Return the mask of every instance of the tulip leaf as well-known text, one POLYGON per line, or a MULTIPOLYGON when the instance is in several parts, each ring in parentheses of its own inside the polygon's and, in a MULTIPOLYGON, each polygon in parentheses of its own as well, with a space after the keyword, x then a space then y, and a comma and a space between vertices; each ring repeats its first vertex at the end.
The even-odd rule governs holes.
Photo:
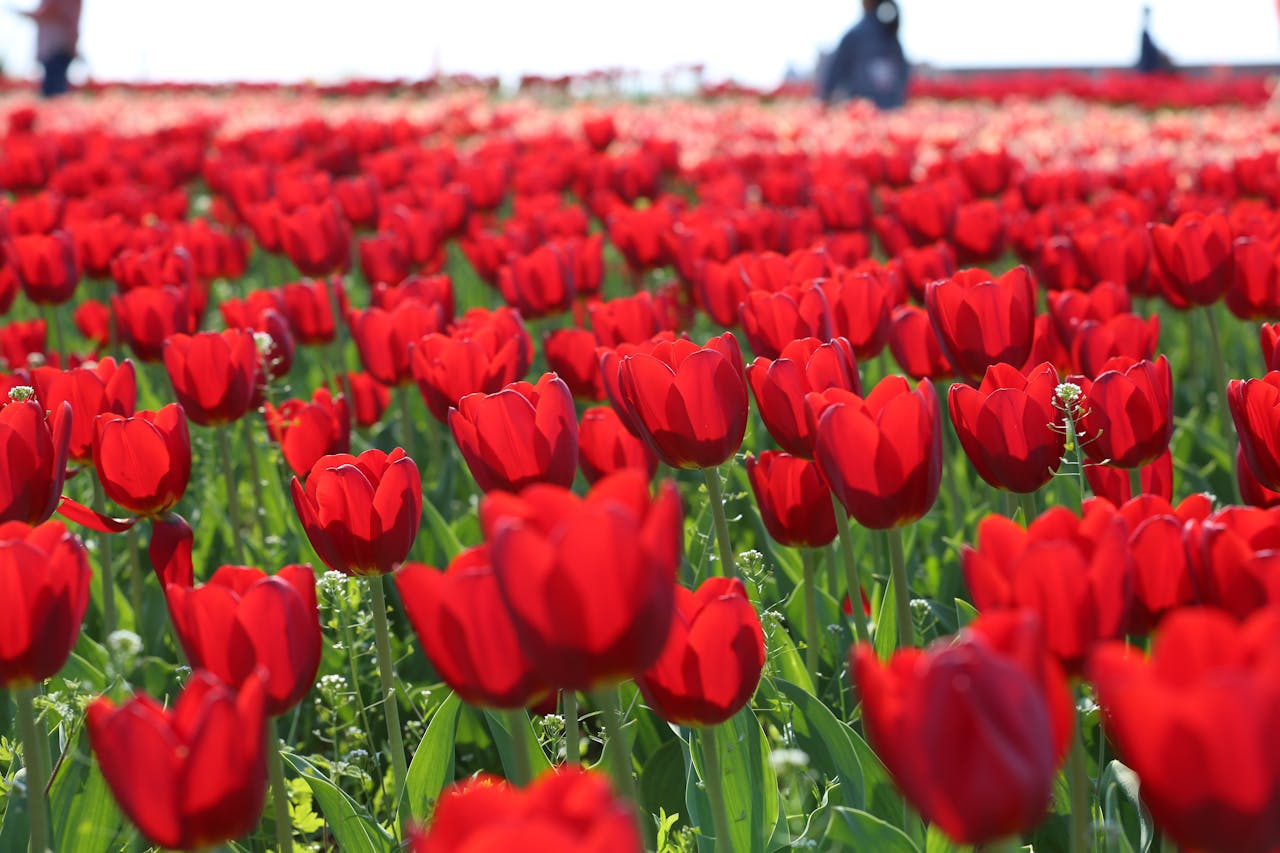
POLYGON ((436 507, 429 499, 424 496, 422 506, 427 525, 438 546, 444 553, 444 559, 446 563, 463 550, 463 547, 452 529, 436 507))
POLYGON ((882 595, 877 599, 878 604, 875 613, 875 628, 873 640, 874 647, 878 657, 882 660, 888 660, 897 646, 896 608, 894 599, 895 593, 893 578, 891 576, 884 587, 882 595))
POLYGON ((975 619, 979 616, 979 612, 971 603, 959 598, 954 599, 958 628, 964 628, 975 619))
POLYGON ((81 736, 77 733, 57 763, 50 789, 50 813, 53 817, 53 830, 56 849, 68 853, 104 853, 112 847, 122 823, 122 818, 97 764, 91 758, 81 736))
POLYGON ((441 791, 454 778, 455 756, 454 747, 460 709, 460 701, 456 693, 451 692, 432 717, 424 735, 415 752, 409 767, 404 794, 411 814, 416 821, 423 821, 431 811, 441 791))
POLYGON ((322 775, 314 765, 304 757, 285 751, 283 756, 307 783, 337 845, 345 853, 389 853, 395 848, 395 842, 369 814, 364 808, 322 775))
POLYGON ((1114 759, 1107 766, 1099 782, 1099 792, 1107 834, 1107 849, 1131 853, 1146 853, 1151 849, 1154 838, 1154 829, 1149 815, 1140 802, 1138 778, 1132 770, 1114 759))
POLYGON ((898 824, 902 824, 904 807, 903 799, 897 790, 887 769, 871 747, 856 731, 849 729, 849 736, 861 766, 865 791, 865 798, 871 811, 898 824))
POLYGON ((769 651, 770 661, 769 665, 785 679, 799 685, 809 693, 815 692, 813 682, 790 636, 779 619, 770 618, 765 621, 767 642, 766 646, 769 651))
MULTIPOLYGON (((512 751, 512 734, 508 725, 508 716, 502 712, 485 710, 484 715, 495 743, 505 774, 509 778, 514 778, 516 767, 515 755, 512 751)), ((529 765, 532 778, 536 778, 544 771, 550 768, 550 764, 527 715, 525 713, 522 726, 526 752, 529 758, 529 765)))
MULTIPOLYGON (((804 637, 806 643, 819 643, 819 661, 835 664, 834 668, 823 667, 823 674, 826 675, 842 668, 844 655, 853 641, 850 619, 841 612, 840 604, 824 590, 820 588, 814 591, 817 608, 817 638, 804 637)), ((803 586, 797 586, 785 603, 783 610, 789 624, 796 629, 805 625, 805 606, 803 586)), ((773 649, 772 642, 769 647, 772 655, 773 649)), ((796 681, 788 676, 789 680, 796 681)))
POLYGON ((665 743, 651 755, 644 765, 640 775, 639 785, 640 803, 646 813, 655 816, 664 812, 669 815, 675 815, 684 811, 685 769, 680 740, 672 739, 665 743))
MULTIPOLYGON (((722 786, 730 828, 730 849, 740 853, 766 853, 768 841, 774 836, 780 808, 777 780, 771 758, 771 749, 755 715, 748 706, 717 728, 715 737, 722 786)), ((713 824, 710 805, 702 780, 704 773, 700 742, 707 730, 699 730, 686 747, 686 756, 692 767, 686 766, 686 800, 691 824, 707 830, 707 835, 698 835, 698 848, 701 853, 709 853, 715 849, 710 830, 713 824)))
POLYGON ((780 679, 773 679, 774 687, 794 705, 794 713, 787 719, 798 747, 808 755, 811 763, 823 771, 829 779, 838 779, 840 783, 838 801, 853 807, 865 806, 865 792, 863 771, 852 740, 853 731, 842 722, 820 701, 799 685, 780 679))
POLYGON ((974 848, 970 845, 959 844, 951 839, 935 824, 931 824, 928 828, 925 841, 925 853, 972 853, 974 848))
POLYGON ((845 807, 837 807, 833 809, 823 849, 836 849, 856 851, 875 851, 879 853, 920 853, 919 849, 901 829, 870 813, 845 807))

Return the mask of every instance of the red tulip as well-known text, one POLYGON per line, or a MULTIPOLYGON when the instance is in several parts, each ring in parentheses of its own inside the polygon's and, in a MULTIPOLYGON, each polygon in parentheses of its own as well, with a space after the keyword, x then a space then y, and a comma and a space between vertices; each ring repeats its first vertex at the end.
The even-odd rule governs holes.
POLYGON ((597 401, 605 399, 605 391, 599 363, 596 353, 597 345, 595 336, 591 331, 578 328, 564 328, 545 333, 543 340, 543 351, 549 368, 564 380, 576 399, 597 401))
POLYGON ((89 464, 92 460, 92 443, 95 419, 98 414, 109 412, 126 416, 133 414, 136 400, 137 388, 135 368, 131 361, 125 360, 119 364, 109 356, 97 362, 66 370, 50 367, 39 367, 33 373, 38 398, 44 407, 57 412, 65 402, 71 406, 71 423, 68 457, 77 462, 89 464))
POLYGON ((266 791, 264 684, 261 676, 251 675, 238 692, 207 671, 195 673, 170 710, 141 693, 118 708, 106 697, 95 700, 86 711, 86 724, 91 745, 107 783, 122 810, 150 842, 168 848, 194 850, 246 835, 259 824, 266 791))
POLYGON ((188 484, 191 468, 191 446, 186 416, 180 404, 170 404, 154 412, 143 411, 129 417, 113 413, 99 414, 95 420, 92 453, 95 470, 107 496, 125 509, 140 516, 156 517, 164 515, 180 500, 188 484))
POLYGON ((927 649, 900 649, 883 665, 868 644, 858 644, 851 657, 852 677, 862 701, 863 721, 869 739, 911 805, 958 843, 979 844, 1019 835, 1037 825, 1048 809, 1056 768, 1054 720, 1042 677, 1027 671, 1025 657, 1004 653, 977 631, 968 631, 955 640, 941 641, 927 649))
POLYGON ((884 277, 867 272, 845 274, 821 283, 830 304, 832 332, 848 340, 857 359, 861 361, 878 355, 888 342, 896 297, 893 287, 884 277))
POLYGON ((1049 649, 1069 671, 1078 673, 1094 643, 1121 636, 1132 590, 1132 568, 1125 525, 1106 502, 1092 502, 1082 519, 1063 507, 1054 507, 1025 527, 1001 516, 989 515, 978 524, 977 548, 966 546, 962 553, 962 568, 975 605, 982 612, 1026 607, 1040 615, 1049 649))
POLYGON ((864 398, 843 390, 812 393, 805 398, 814 430, 814 458, 827 482, 850 516, 869 529, 887 529, 911 523, 926 514, 936 500, 941 478, 942 454, 940 412, 933 384, 925 379, 913 390, 908 381, 899 376, 887 376, 864 398))
POLYGON ((1278 263, 1274 243, 1249 237, 1241 237, 1235 241, 1233 249, 1233 276, 1232 283, 1225 296, 1226 305, 1233 315, 1243 320, 1264 320, 1280 316, 1280 267, 1278 263))
POLYGON ((367 282, 372 286, 381 283, 396 286, 411 274, 413 264, 407 248, 399 235, 393 232, 380 232, 372 236, 360 239, 358 243, 358 252, 361 270, 367 282))
POLYGON ((1151 227, 1152 246, 1163 275, 1166 296, 1174 307, 1185 307, 1188 303, 1194 305, 1211 305, 1224 295, 1231 286, 1233 277, 1233 243, 1229 221, 1220 213, 1206 215, 1196 211, 1181 214, 1173 225, 1156 224, 1151 227))
POLYGON ((683 536, 679 493, 671 481, 660 486, 657 498, 650 498, 647 478, 639 471, 625 470, 599 481, 583 499, 558 486, 536 484, 517 496, 501 492, 489 493, 481 503, 481 525, 492 547, 491 556, 500 589, 522 644, 540 678, 557 689, 587 690, 642 673, 660 656, 673 615, 675 579, 678 570, 683 536))
MULTIPOLYGON (((1084 468, 1085 477, 1093 494, 1111 501, 1114 505, 1119 506, 1138 495, 1131 494, 1132 484, 1129 471, 1108 466, 1086 464, 1084 468)), ((1167 451, 1139 469, 1141 494, 1161 497, 1168 502, 1173 497, 1173 464, 1171 451, 1167 451)))
POLYGON ((12 237, 4 246, 10 267, 15 273, 24 293, 31 302, 40 305, 59 305, 71 299, 80 280, 80 271, 71 234, 64 231, 55 231, 50 234, 39 233, 12 237))
POLYGON ((532 662, 523 650, 503 600, 491 562, 489 545, 481 545, 459 553, 444 572, 416 563, 405 564, 394 577, 408 617, 428 659, 449 687, 470 704, 493 708, 522 708, 538 700, 548 689, 534 674, 532 662))
POLYGON ((932 282, 926 288, 925 300, 929 317, 944 352, 961 373, 975 379, 982 376, 988 366, 1001 362, 1019 366, 1025 363, 1032 349, 1036 306, 1036 287, 1027 267, 1019 266, 996 278, 981 269, 962 270, 948 279, 932 282))
POLYGON ((1009 364, 997 364, 988 368, 981 384, 977 389, 961 384, 953 385, 948 396, 951 420, 962 447, 981 477, 992 486, 1018 493, 1031 493, 1048 483, 1061 464, 1065 443, 1061 413, 1055 405, 1058 374, 1051 364, 1044 363, 1024 374, 1009 364))
POLYGON ((1221 609, 1241 619, 1270 604, 1280 602, 1280 537, 1277 533, 1280 511, 1233 506, 1222 509, 1198 523, 1183 526, 1185 546, 1198 600, 1221 609))
POLYGON ((272 576, 250 566, 221 566, 205 585, 194 587, 169 583, 166 594, 175 632, 193 668, 210 671, 231 686, 241 689, 250 678, 265 679, 265 710, 271 718, 289 711, 303 699, 315 681, 321 657, 322 640, 315 593, 315 575, 308 565, 289 565, 272 576))
POLYGON ((694 591, 677 586, 675 597, 675 613, 662 654, 636 681, 648 705, 663 719, 682 726, 712 726, 726 721, 747 704, 758 685, 765 660, 764 634, 759 618, 740 579, 714 577, 706 580, 694 591))
POLYGON ((40 365, 48 362, 47 345, 47 323, 43 320, 20 321, 12 320, 0 326, 0 356, 4 360, 6 368, 14 370, 24 369, 31 365, 40 365))
POLYGON ((650 354, 640 353, 624 357, 616 369, 623 407, 660 459, 675 468, 706 468, 720 465, 739 449, 745 432, 748 400, 740 350, 732 332, 713 338, 701 347, 684 340, 659 343, 650 354))
POLYGON ((593 332, 599 345, 603 347, 615 347, 623 343, 642 343, 672 325, 672 318, 665 316, 660 302, 648 291, 642 291, 633 295, 590 304, 588 310, 593 332))
POLYGON ((226 330, 222 332, 204 332, 193 335, 177 334, 170 336, 164 343, 164 363, 176 396, 190 420, 202 426, 219 426, 235 422, 249 411, 257 398, 260 369, 259 356, 254 334, 246 330, 226 330))
POLYGON ((957 371, 943 351, 925 310, 912 305, 904 305, 894 309, 889 338, 889 347, 894 359, 905 373, 913 379, 935 379, 955 375, 957 371))
POLYGON ((87 554, 79 539, 69 533, 61 522, 51 521, 34 526, 18 521, 0 522, 0 590, 4 591, 6 605, 5 630, 0 632, 0 685, 10 690, 31 686, 55 675, 66 662, 81 633, 81 625, 88 605, 91 574, 87 554))
POLYGON ((498 489, 518 491, 533 483, 549 483, 566 487, 571 485, 576 472, 578 451, 577 421, 572 396, 564 382, 554 374, 546 373, 535 384, 515 382, 492 394, 471 394, 463 397, 449 415, 450 429, 468 467, 483 492, 498 489))
POLYGON ((1280 433, 1276 430, 1280 421, 1280 371, 1271 371, 1261 379, 1233 380, 1228 384, 1227 399, 1240 441, 1240 448, 1255 480, 1266 488, 1280 490, 1280 433))
POLYGON ((1141 797, 1159 828, 1181 848, 1229 853, 1264 853, 1280 846, 1280 742, 1273 724, 1280 711, 1280 611, 1273 607, 1238 625, 1227 616, 1208 609, 1186 609, 1172 614, 1162 623, 1149 659, 1118 642, 1100 648, 1090 660, 1089 676, 1097 688, 1107 732, 1122 759, 1139 776, 1141 797))
POLYGON ((350 261, 350 229, 335 202, 328 200, 322 203, 301 205, 290 213, 279 215, 277 220, 282 250, 304 276, 317 277, 346 272, 350 261))
POLYGON ((137 288, 112 297, 112 309, 121 338, 143 362, 156 362, 161 360, 165 342, 174 334, 190 334, 196 330, 187 292, 183 289, 167 286, 137 288))
POLYGON ((766 358, 776 358, 787 345, 796 339, 811 338, 826 341, 832 338, 832 327, 828 302, 822 289, 814 286, 805 287, 791 286, 774 293, 758 290, 748 292, 740 306, 740 315, 744 334, 753 351, 766 358))
POLYGON ((1154 315, 1145 320, 1134 314, 1122 313, 1103 321, 1085 321, 1075 329, 1071 344, 1071 360, 1078 370, 1087 376, 1096 376, 1102 371, 1107 361, 1118 356, 1137 361, 1154 358, 1159 338, 1159 315, 1154 315))
POLYGON ((1244 455, 1242 446, 1237 444, 1236 467, 1237 483, 1243 503, 1252 506, 1262 508, 1269 508, 1280 505, 1280 492, 1274 491, 1261 484, 1254 475, 1244 455))
POLYGON ((347 453, 350 449, 350 433, 351 425, 347 402, 343 395, 332 395, 328 388, 321 387, 314 392, 310 400, 294 399, 287 400, 278 408, 268 402, 264 408, 264 418, 270 436, 280 444, 283 458, 297 476, 305 476, 323 455, 347 453))
POLYGON ((790 453, 807 458, 812 456, 813 435, 805 406, 805 395, 837 388, 859 394, 861 390, 857 364, 848 341, 841 337, 824 343, 814 337, 791 342, 784 348, 777 359, 771 361, 761 356, 746 367, 746 377, 754 395, 761 418, 770 434, 779 445, 790 453))
POLYGON ((588 483, 592 484, 609 475, 625 468, 635 468, 645 473, 650 480, 656 472, 658 459, 647 444, 627 431, 615 410, 608 406, 596 406, 584 411, 579 426, 579 465, 588 483))
POLYGON ((116 255, 111 264, 111 275, 123 293, 139 289, 152 289, 172 287, 189 292, 196 283, 194 265, 186 248, 168 243, 137 249, 127 248, 116 255))
POLYGON ((1106 364, 1102 373, 1091 382, 1081 378, 1074 379, 1083 392, 1085 414, 1077 425, 1082 447, 1091 460, 1123 468, 1139 467, 1152 461, 1168 448, 1173 428, 1173 402, 1171 376, 1167 359, 1162 356, 1154 362, 1145 360, 1134 362, 1117 358, 1106 364))
POLYGON ((365 372, 348 372, 343 376, 342 383, 350 391, 353 411, 356 424, 364 429, 370 427, 378 422, 390 403, 390 390, 365 372))
POLYGON ((441 305, 405 300, 390 311, 375 307, 352 313, 350 322, 352 337, 356 344, 362 364, 367 372, 384 385, 395 386, 406 384, 413 379, 410 363, 411 347, 424 336, 443 331, 448 320, 441 305))
POLYGON ((422 513, 421 479, 416 465, 400 447, 388 454, 374 448, 359 455, 334 454, 321 457, 314 465, 304 484, 295 476, 291 485, 294 505, 308 538, 319 557, 330 569, 357 576, 391 573, 407 556, 417 533, 422 513))
POLYGON ((750 454, 746 457, 746 470, 764 524, 771 537, 780 543, 792 547, 820 548, 833 541, 837 532, 835 513, 832 508, 831 493, 816 464, 809 460, 778 451, 764 451, 758 459, 750 454))
POLYGON ((36 524, 46 521, 58 506, 64 482, 72 425, 72 408, 65 402, 55 406, 51 419, 46 416, 45 406, 34 399, 30 388, 18 386, 9 392, 9 399, 0 409, 0 446, 3 450, 3 465, 0 469, 0 522, 21 522, 36 524))
POLYGON ((415 343, 410 357, 411 369, 429 411, 442 423, 447 423, 449 408, 457 406, 462 398, 471 393, 495 393, 505 386, 522 378, 528 370, 531 359, 531 341, 518 314, 507 309, 500 309, 489 315, 475 315, 475 321, 458 326, 450 334, 430 334, 415 343))
POLYGON ((535 318, 557 315, 569 309, 576 294, 574 260, 569 250, 557 240, 544 244, 527 255, 515 255, 498 272, 498 288, 504 300, 524 317, 535 318))
POLYGON ((336 330, 333 303, 335 291, 340 310, 344 310, 345 296, 340 278, 336 277, 330 280, 318 279, 286 284, 280 290, 285 314, 293 333, 301 344, 312 346, 325 345, 335 340, 336 330))

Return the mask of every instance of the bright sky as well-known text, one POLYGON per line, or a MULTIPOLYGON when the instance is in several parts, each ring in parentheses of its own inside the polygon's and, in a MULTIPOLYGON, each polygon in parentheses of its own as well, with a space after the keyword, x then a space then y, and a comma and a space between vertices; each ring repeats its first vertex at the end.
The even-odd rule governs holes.
MULTIPOLYGON (((346 0, 84 0, 81 52, 87 62, 80 67, 100 78, 140 80, 332 80, 344 77, 422 77, 435 70, 499 75, 511 81, 524 72, 555 74, 611 66, 655 72, 683 63, 703 61, 712 80, 728 77, 764 86, 777 82, 789 64, 808 68, 820 46, 829 48, 861 13, 858 0, 649 0, 643 4, 595 0, 487 0, 346 0)), ((902 0, 902 41, 909 59, 942 67, 1017 65, 1131 64, 1137 56, 1142 0, 902 0)), ((1280 62, 1280 25, 1274 0, 1150 0, 1156 42, 1178 63, 1280 62)), ((35 74, 34 30, 24 19, 0 9, 0 58, 12 73, 35 74)), ((10 8, 32 8, 39 0, 10 0, 10 8)))

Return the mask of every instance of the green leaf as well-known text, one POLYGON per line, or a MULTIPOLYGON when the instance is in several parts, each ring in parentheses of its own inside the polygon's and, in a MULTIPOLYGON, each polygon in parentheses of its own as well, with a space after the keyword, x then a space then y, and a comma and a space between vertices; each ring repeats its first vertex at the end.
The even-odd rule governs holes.
POLYGON ((919 853, 919 849, 902 830, 868 812, 837 806, 833 811, 825 841, 825 849, 838 849, 856 851, 874 851, 878 853, 919 853))
POLYGON ((966 626, 979 616, 979 612, 971 603, 959 598, 954 599, 958 628, 962 628, 966 626))
POLYGON ((304 757, 285 751, 283 756, 309 785, 316 802, 339 848, 346 853, 390 853, 396 846, 394 839, 383 830, 364 808, 326 778, 304 757))
POLYGON ((873 642, 876 653, 881 660, 887 660, 897 646, 897 635, 894 581, 891 576, 884 588, 882 596, 878 600, 878 606, 875 612, 875 630, 873 642))
POLYGON ((647 814, 654 815, 662 814, 677 815, 684 812, 685 768, 680 741, 673 739, 663 744, 643 766, 640 776, 639 791, 641 804, 647 814))
POLYGON ((935 825, 930 825, 927 831, 925 843, 925 853, 972 853, 974 848, 969 845, 961 845, 952 840, 939 828, 935 825))
POLYGON ((813 681, 792 640, 780 620, 770 618, 766 623, 767 648, 770 654, 770 666, 775 667, 784 679, 801 686, 809 693, 815 692, 813 681))
POLYGON ((99 769, 83 745, 83 738, 78 732, 57 764, 50 790, 50 812, 52 818, 55 848, 66 853, 103 853, 112 848, 123 819, 99 769))
POLYGON ((1150 816, 1142 805, 1139 796, 1139 783, 1136 775, 1130 768, 1113 759, 1107 766, 1099 781, 1099 790, 1104 820, 1105 850, 1120 853, 1147 853, 1151 848, 1154 838, 1154 830, 1150 816))
POLYGON ((882 816, 898 825, 902 824, 904 817, 904 803, 902 797, 898 792, 887 769, 866 741, 856 731, 849 729, 849 735, 862 770, 866 801, 871 811, 882 816))
POLYGON ((852 741, 852 730, 834 716, 827 706, 801 687, 785 680, 775 679, 773 683, 776 689, 794 704, 795 712, 788 721, 795 735, 798 746, 808 754, 811 764, 822 770, 829 779, 838 779, 841 785, 837 801, 852 807, 865 806, 865 796, 863 771, 852 741))
POLYGON ((460 709, 460 700, 456 693, 451 692, 432 717, 424 735, 415 752, 409 767, 404 792, 410 813, 415 820, 423 821, 431 811, 442 789, 454 779, 455 755, 454 746, 460 709))
POLYGON ((431 501, 424 496, 423 501, 423 514, 427 522, 428 527, 437 544, 445 554, 445 562, 451 561, 456 555, 462 551, 463 547, 452 529, 431 501))
MULTIPOLYGON (((778 787, 768 742, 754 713, 747 707, 717 728, 716 740, 722 786, 730 827, 730 848, 737 853, 766 853, 768 840, 774 835, 780 809, 778 787)), ((705 789, 700 783, 704 773, 700 746, 692 748, 686 746, 686 755, 693 765, 686 780, 686 800, 692 825, 709 829, 713 826, 710 804, 705 789)), ((715 845, 707 836, 698 835, 699 851, 712 851, 715 845)), ((705 733, 699 729, 697 740, 705 733)))
MULTIPOLYGON (((495 743, 506 777, 512 778, 515 771, 515 756, 512 750, 511 734, 507 721, 507 714, 485 710, 484 715, 495 743)), ((531 723, 526 714, 522 728, 532 779, 537 777, 551 766, 532 727, 531 723)))

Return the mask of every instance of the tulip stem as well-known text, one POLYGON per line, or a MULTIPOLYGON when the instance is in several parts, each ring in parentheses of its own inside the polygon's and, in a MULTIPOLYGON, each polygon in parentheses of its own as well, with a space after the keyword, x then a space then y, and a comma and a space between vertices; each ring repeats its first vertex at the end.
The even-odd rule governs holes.
POLYGON ((528 715, 524 708, 508 710, 505 714, 510 734, 510 746, 513 758, 513 766, 510 781, 521 788, 531 781, 531 765, 527 742, 526 733, 528 726, 528 715))
POLYGON ((143 632, 142 619, 144 587, 145 581, 143 574, 141 557, 139 549, 137 526, 129 527, 127 534, 127 547, 130 559, 130 602, 133 613, 133 621, 134 631, 141 636, 143 632))
POLYGON ((278 846, 278 853, 290 853, 293 848, 291 819, 282 758, 280 752, 282 744, 278 735, 278 722, 274 719, 267 721, 268 746, 267 750, 268 772, 272 793, 276 835, 278 846))
POLYGON ((1136 498, 1142 495, 1144 491, 1142 483, 1141 472, 1141 467, 1133 467, 1128 470, 1130 493, 1130 499, 1136 498))
POLYGON ((1029 526, 1038 515, 1038 508, 1035 493, 1020 493, 1018 497, 1023 514, 1024 526, 1029 526))
POLYGON ((1086 853, 1090 850, 1092 817, 1085 752, 1078 729, 1068 754, 1066 770, 1068 779, 1071 812, 1070 825, 1070 853, 1086 853))
POLYGON ((414 429, 410 407, 411 400, 412 386, 407 385, 396 391, 398 413, 400 421, 401 442, 405 452, 410 458, 414 458, 414 429))
POLYGON ((911 590, 906 568, 902 527, 888 529, 887 535, 891 568, 895 591, 896 616, 899 648, 907 648, 915 645, 914 630, 911 606, 911 590))
POLYGON ((390 798, 392 803, 398 803, 404 790, 407 769, 395 687, 395 671, 391 651, 386 602, 382 574, 368 578, 371 593, 382 700, 390 744, 395 789, 390 798))
POLYGON ((59 313, 55 305, 45 305, 45 311, 47 326, 52 333, 55 349, 59 356, 58 366, 65 370, 68 366, 68 353, 65 348, 65 341, 59 313))
POLYGON ((245 443, 255 501, 254 508, 254 519, 253 528, 260 534, 264 533, 264 520, 267 516, 255 431, 251 419, 245 417, 242 421, 244 434, 243 439, 245 443))
POLYGON ((818 632, 816 583, 814 562, 815 556, 812 549, 804 548, 801 552, 803 575, 802 581, 804 586, 805 618, 806 660, 808 670, 816 686, 818 679, 820 640, 818 632))
POLYGON ((855 630, 855 638, 859 643, 870 640, 865 614, 863 610, 861 593, 862 589, 858 568, 853 548, 852 535, 844 507, 833 493, 833 499, 841 553, 844 566, 855 630))
POLYGON ((244 553, 243 538, 244 532, 241 516, 236 478, 226 428, 215 429, 219 446, 226 490, 226 496, 232 529, 231 544, 235 560, 238 565, 246 565, 244 553))
POLYGON ((730 824, 723 790, 722 775, 718 754, 717 725, 699 729, 697 735, 703 762, 702 779, 711 807, 715 837, 715 853, 732 853, 732 845, 729 828, 730 824))
POLYGON ((1233 426, 1229 409, 1225 404, 1225 398, 1227 387, 1226 369, 1217 318, 1216 305, 1210 305, 1205 308, 1204 314, 1207 320, 1210 339, 1213 370, 1214 392, 1217 398, 1215 403, 1220 410, 1224 420, 1224 436, 1231 436, 1233 426))
MULTIPOLYGON (((104 643, 117 628, 117 620, 115 596, 116 585, 112 558, 111 533, 99 533, 98 539, 101 574, 103 637, 104 643)), ((94 509, 101 514, 105 514, 105 498, 104 491, 95 471, 90 471, 88 475, 92 481, 94 509)))
POLYGON ((730 533, 724 506, 724 500, 720 480, 720 473, 717 466, 703 469, 713 517, 722 571, 715 573, 731 578, 736 576, 736 567, 730 533))
POLYGON ((1019 853, 1022 849, 1021 839, 1017 835, 989 843, 979 848, 984 853, 1019 853))
POLYGON ((27 798, 30 850, 34 853, 44 853, 49 847, 48 805, 46 795, 49 769, 44 765, 43 753, 40 743, 42 735, 37 726, 33 700, 38 688, 35 684, 13 690, 17 707, 18 719, 23 745, 23 756, 26 769, 25 785, 27 798))
POLYGON ((625 725, 617 688, 603 688, 595 694, 597 703, 603 711, 604 723, 608 742, 612 749, 610 770, 616 792, 633 803, 637 801, 635 784, 632 772, 632 760, 631 747, 625 725))
POLYGON ((579 708, 577 693, 572 690, 564 690, 563 695, 563 705, 564 713, 566 764, 570 766, 578 766, 581 761, 580 747, 579 708))

